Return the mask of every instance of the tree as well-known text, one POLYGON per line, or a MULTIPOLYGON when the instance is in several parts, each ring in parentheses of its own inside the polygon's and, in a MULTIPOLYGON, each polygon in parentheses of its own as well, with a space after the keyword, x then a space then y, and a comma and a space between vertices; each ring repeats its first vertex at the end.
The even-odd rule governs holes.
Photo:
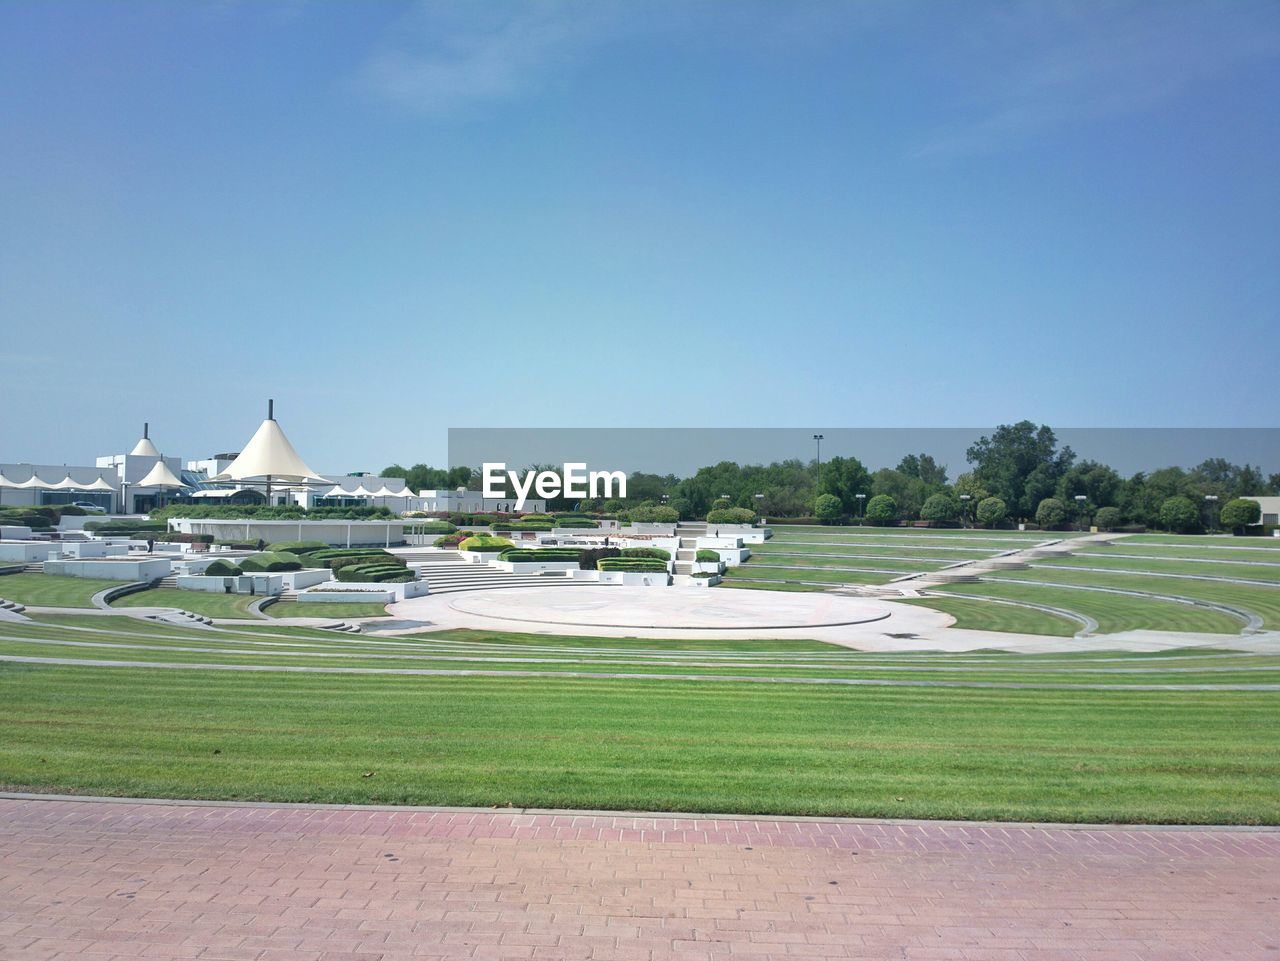
POLYGON ((1095 515, 1095 523, 1098 528, 1103 531, 1112 531, 1120 524, 1121 518, 1121 512, 1117 507, 1111 506, 1106 506, 1099 509, 1095 515))
POLYGON ((870 477, 865 467, 857 458, 836 456, 824 463, 820 469, 817 486, 817 494, 829 494, 838 497, 846 514, 855 514, 857 505, 857 493, 866 494, 870 492, 871 484, 870 477))
POLYGON ((1035 513, 1036 522, 1043 530, 1049 530, 1060 527, 1066 522, 1068 515, 1067 509, 1061 501, 1055 498, 1045 498, 1040 501, 1035 513))
POLYGON ((1200 526, 1200 512, 1196 505, 1188 498, 1180 495, 1166 498, 1160 506, 1159 515, 1160 523, 1167 529, 1174 532, 1185 533, 1195 530, 1200 526))
POLYGON ((814 506, 815 516, 825 524, 837 524, 844 515, 843 505, 838 498, 830 494, 821 494, 816 498, 814 506))
POLYGON ((947 482, 947 475, 946 466, 938 464, 931 455, 922 453, 918 455, 913 454, 903 457, 897 467, 897 471, 920 480, 930 487, 939 488, 945 486, 947 482))
POLYGON ((1106 465, 1093 461, 1084 461, 1070 467, 1057 482, 1055 496, 1065 503, 1071 503, 1078 494, 1086 496, 1089 504, 1095 507, 1115 506, 1118 502, 1125 482, 1114 469, 1106 465))
POLYGON ((881 494, 873 497, 868 501, 866 509, 866 519, 870 522, 879 526, 886 526, 896 521, 899 515, 898 506, 894 499, 890 496, 885 494, 881 494))
POLYGON ((1245 528, 1258 523, 1261 518, 1261 507, 1258 501, 1242 498, 1236 498, 1223 505, 1220 515, 1220 522, 1223 526, 1232 529, 1234 533, 1243 534, 1245 528))
POLYGON ((987 528, 994 528, 1005 519, 1007 512, 1007 507, 1004 501, 997 497, 988 496, 979 501, 976 508, 976 520, 987 528))
POLYGON ((991 436, 982 436, 966 453, 968 462, 975 465, 973 473, 986 489, 1002 499, 1022 516, 1029 516, 1041 500, 1051 495, 1059 478, 1074 464, 1075 454, 1068 446, 1058 450, 1056 436, 1051 428, 1024 420, 1016 424, 999 426, 991 436))
POLYGON ((871 495, 887 495, 894 500, 898 507, 900 517, 911 518, 917 517, 931 491, 925 483, 919 479, 892 469, 880 469, 871 476, 871 495))
POLYGON ((675 508, 665 505, 642 504, 627 511, 627 518, 634 523, 676 523, 681 517, 675 508))
POLYGON ((959 516, 959 504, 950 494, 942 493, 937 493, 930 496, 923 504, 920 513, 922 519, 933 523, 953 521, 959 516))

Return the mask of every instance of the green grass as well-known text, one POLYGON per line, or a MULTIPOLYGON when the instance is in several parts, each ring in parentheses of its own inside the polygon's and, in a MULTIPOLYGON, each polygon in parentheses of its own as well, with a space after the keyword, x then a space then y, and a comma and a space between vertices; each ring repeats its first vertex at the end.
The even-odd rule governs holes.
POLYGON ((930 597, 918 599, 907 599, 902 602, 939 610, 956 618, 955 627, 974 630, 1060 636, 1072 636, 1081 628, 1078 623, 1047 612, 1006 604, 974 600, 962 597, 930 597))
POLYGON ((7 789, 119 795, 296 801, 542 806, 574 808, 1072 821, 1274 823, 1280 819, 1280 740, 1275 694, 863 689, 569 679, 351 677, 51 667, 0 663, 0 783, 7 789))
POLYGON ((1180 574, 1202 577, 1214 577, 1264 581, 1280 583, 1280 564, 1273 566, 1235 561, 1229 559, 1213 557, 1202 561, 1187 559, 1157 559, 1108 556, 1104 554, 1089 553, 1068 557, 1035 560, 1035 566, 1062 568, 1097 568, 1126 573, 1140 573, 1144 571, 1155 573, 1180 574))
MULTIPOLYGON (((827 569, 831 570, 871 568, 906 573, 936 570, 950 562, 899 558, 888 556, 864 557, 819 557, 774 553, 759 553, 752 556, 746 564, 747 568, 770 566, 827 569)), ((957 557, 955 561, 963 560, 957 557)))
POLYGON ((900 575, 894 572, 883 572, 811 569, 793 569, 754 565, 749 563, 727 569, 724 576, 727 581, 748 578, 754 580, 771 581, 817 582, 834 586, 847 583, 860 584, 877 584, 884 583, 900 575))
POLYGON ((724 588, 770 590, 788 592, 820 592, 828 589, 823 585, 791 583, 779 581, 764 583, 743 581, 744 575, 735 575, 731 578, 726 571, 725 577, 718 586, 724 588))
MULTIPOLYGON (((1211 601, 1249 610, 1263 618, 1267 629, 1280 629, 1280 586, 1242 585, 1220 582, 1072 570, 1066 568, 1033 570, 1004 572, 998 576, 1001 583, 1011 580, 1037 580, 1063 584, 1108 587, 1211 601)), ((1241 626, 1237 620, 1235 631, 1241 626)))
POLYGON ((309 603, 301 604, 295 601, 281 600, 265 607, 262 612, 273 618, 307 617, 332 618, 387 617, 386 604, 353 602, 309 603))
POLYGON ((0 597, 28 606, 80 608, 92 608, 92 597, 101 590, 122 585, 128 581, 84 578, 33 573, 18 573, 0 576, 0 597))
POLYGON ((153 588, 127 595, 114 601, 112 607, 163 607, 178 608, 208 617, 254 619, 248 611, 248 606, 260 598, 252 595, 232 594, 221 594, 198 591, 189 591, 172 588, 153 588))
POLYGON ((1076 589, 1069 587, 1048 587, 1005 579, 1003 575, 1000 580, 985 580, 981 583, 949 585, 946 593, 965 595, 977 594, 1039 604, 1080 613, 1091 617, 1099 624, 1099 633, 1112 633, 1129 630, 1181 631, 1197 633, 1238 634, 1242 625, 1238 620, 1225 614, 1167 601, 1076 589))

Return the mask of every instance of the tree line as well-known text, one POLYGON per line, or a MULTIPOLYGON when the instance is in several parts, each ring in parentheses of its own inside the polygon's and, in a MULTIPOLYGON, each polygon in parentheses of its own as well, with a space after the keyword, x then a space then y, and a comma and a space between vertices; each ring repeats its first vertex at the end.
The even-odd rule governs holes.
MULTIPOLYGON (((940 523, 957 522, 996 526, 1010 522, 1034 522, 1045 529, 1088 521, 1106 529, 1129 525, 1185 531, 1217 527, 1234 528, 1257 522, 1252 509, 1235 504, 1239 499, 1280 493, 1280 474, 1265 476, 1259 468, 1214 457, 1192 468, 1172 466, 1124 477, 1112 467, 1093 460, 1080 460, 1069 446, 1061 445, 1051 427, 1025 421, 1001 426, 974 442, 966 451, 967 470, 950 480, 947 467, 927 453, 907 455, 895 467, 870 470, 855 456, 835 456, 821 462, 790 459, 763 465, 725 461, 701 468, 689 478, 640 472, 629 475, 626 500, 580 502, 560 499, 548 503, 548 509, 614 512, 668 506, 683 519, 701 518, 720 508, 745 508, 771 519, 811 517, 829 524, 855 520, 876 523, 922 520, 940 523)), ((408 469, 396 464, 384 469, 383 476, 404 477, 412 489, 479 489, 479 470, 463 467, 442 470, 419 463, 408 469)), ((531 464, 534 470, 557 468, 531 464)))

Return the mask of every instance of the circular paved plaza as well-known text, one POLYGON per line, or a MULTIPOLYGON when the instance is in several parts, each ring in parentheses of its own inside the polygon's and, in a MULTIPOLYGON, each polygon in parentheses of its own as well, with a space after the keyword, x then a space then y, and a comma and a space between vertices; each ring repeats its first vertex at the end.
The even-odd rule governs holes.
POLYGON ((923 608, 877 600, 821 593, 796 593, 609 586, 555 586, 428 595, 394 604, 389 609, 394 617, 445 627, 578 635, 739 639, 793 637, 846 642, 936 631, 952 621, 948 615, 923 608))

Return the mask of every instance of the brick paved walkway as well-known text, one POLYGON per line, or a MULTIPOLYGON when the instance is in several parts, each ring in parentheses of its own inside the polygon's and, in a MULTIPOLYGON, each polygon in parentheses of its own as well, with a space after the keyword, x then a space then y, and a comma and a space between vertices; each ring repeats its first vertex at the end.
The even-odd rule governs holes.
POLYGON ((613 816, 0 799, 0 959, 196 958, 231 961, 397 961, 401 959, 650 959, 833 958, 1082 961, 1280 959, 1280 832, 1216 830, 1039 829, 1016 826, 613 816))

